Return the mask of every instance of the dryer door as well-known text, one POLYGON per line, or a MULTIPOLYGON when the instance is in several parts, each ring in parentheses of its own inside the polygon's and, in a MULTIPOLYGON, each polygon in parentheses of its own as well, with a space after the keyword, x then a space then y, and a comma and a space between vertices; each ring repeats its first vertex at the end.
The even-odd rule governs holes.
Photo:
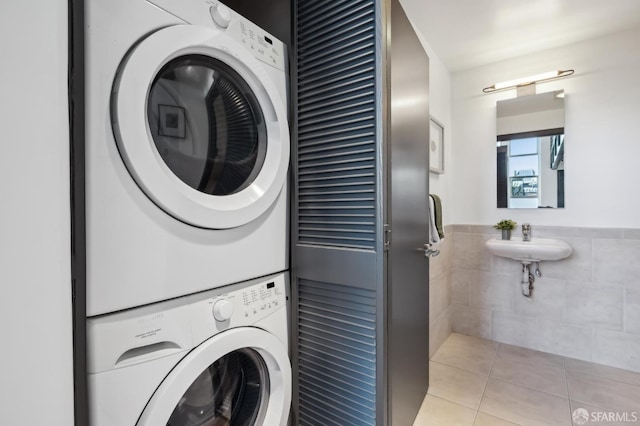
POLYGON ((259 217, 275 202, 285 182, 289 159, 289 141, 286 108, 281 95, 261 64, 240 45, 217 29, 190 25, 178 25, 159 30, 140 42, 121 64, 112 95, 112 124, 119 150, 128 170, 139 186, 154 203, 177 219, 197 227, 217 229, 241 226, 259 217))
POLYGON ((207 426, 222 425, 229 426, 286 425, 291 401, 291 371, 286 350, 276 337, 260 329, 250 327, 233 329, 212 337, 187 355, 169 374, 155 392, 138 421, 136 426, 207 426))

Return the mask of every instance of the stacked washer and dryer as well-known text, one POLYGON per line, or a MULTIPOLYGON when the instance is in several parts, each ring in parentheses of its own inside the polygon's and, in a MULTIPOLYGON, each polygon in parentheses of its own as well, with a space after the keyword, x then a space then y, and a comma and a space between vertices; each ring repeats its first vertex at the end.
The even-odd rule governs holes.
POLYGON ((286 57, 284 44, 216 0, 86 0, 86 94, 87 315, 90 425, 96 426, 286 425, 291 397, 286 300, 288 281, 288 193, 289 135, 286 104, 286 57))

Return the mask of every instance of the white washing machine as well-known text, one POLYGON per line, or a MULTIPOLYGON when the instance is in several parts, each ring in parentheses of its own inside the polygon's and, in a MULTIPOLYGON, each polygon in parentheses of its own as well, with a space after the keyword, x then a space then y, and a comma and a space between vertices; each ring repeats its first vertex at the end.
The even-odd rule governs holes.
POLYGON ((287 176, 289 160, 289 135, 286 104, 286 57, 284 44, 219 2, 206 0, 86 0, 86 109, 87 312, 90 317, 181 296, 282 271, 288 269, 287 176))
POLYGON ((230 425, 245 426, 284 426, 288 420, 291 398, 291 370, 287 352, 288 342, 286 304, 287 275, 279 274, 264 278, 95 318, 88 320, 88 369, 90 422, 91 426, 159 426, 163 425, 198 426, 230 425))

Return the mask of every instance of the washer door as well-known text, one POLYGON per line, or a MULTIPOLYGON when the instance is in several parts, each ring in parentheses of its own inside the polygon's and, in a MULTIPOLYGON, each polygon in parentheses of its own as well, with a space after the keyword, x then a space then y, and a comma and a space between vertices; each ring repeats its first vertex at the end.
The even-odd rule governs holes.
POLYGON ((220 425, 231 426, 286 425, 291 401, 291 371, 286 350, 277 338, 263 330, 249 327, 229 330, 211 338, 188 354, 169 374, 157 389, 137 422, 137 426, 211 426, 220 425))
POLYGON ((153 202, 178 220, 202 228, 220 229, 241 226, 259 217, 275 202, 285 182, 289 158, 289 141, 286 108, 274 84, 267 75, 263 66, 240 45, 220 31, 212 28, 179 24, 159 30, 140 42, 123 62, 114 85, 112 97, 112 125, 119 150, 128 170, 138 185, 153 202))

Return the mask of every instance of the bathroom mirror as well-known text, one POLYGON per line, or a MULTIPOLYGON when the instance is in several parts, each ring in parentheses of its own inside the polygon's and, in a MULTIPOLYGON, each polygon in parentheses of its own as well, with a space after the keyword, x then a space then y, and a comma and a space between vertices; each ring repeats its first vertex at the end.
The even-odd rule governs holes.
POLYGON ((564 162, 565 142, 564 127, 565 123, 564 102, 564 90, 525 96, 497 102, 497 208, 563 208, 565 204, 564 184, 565 174, 564 162))

